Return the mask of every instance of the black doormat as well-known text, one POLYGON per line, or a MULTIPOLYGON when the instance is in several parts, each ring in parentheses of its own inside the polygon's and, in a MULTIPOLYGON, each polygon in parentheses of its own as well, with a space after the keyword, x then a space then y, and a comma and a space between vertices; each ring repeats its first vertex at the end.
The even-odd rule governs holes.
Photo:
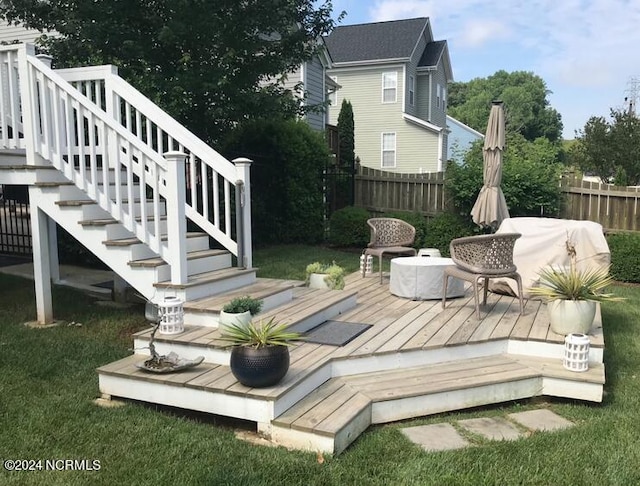
POLYGON ((335 321, 327 321, 307 332, 305 336, 305 341, 314 343, 338 346, 343 346, 354 339, 372 326, 368 324, 354 323, 335 321))

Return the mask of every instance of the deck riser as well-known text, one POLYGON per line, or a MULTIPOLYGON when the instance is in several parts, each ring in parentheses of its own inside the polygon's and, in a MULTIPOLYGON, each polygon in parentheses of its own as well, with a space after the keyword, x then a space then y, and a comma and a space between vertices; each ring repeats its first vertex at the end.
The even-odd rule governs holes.
MULTIPOLYGON (((190 308, 185 304, 184 313, 185 324, 197 326, 217 328, 218 322, 219 312, 214 310, 202 310, 194 308, 190 308)), ((288 288, 276 293, 262 298, 263 302, 262 312, 253 317, 260 320, 260 315, 291 301, 293 297, 293 289, 288 288)))
MULTIPOLYGON (((229 268, 231 265, 231 255, 227 253, 224 254, 209 256, 201 258, 189 259, 187 261, 187 274, 191 275, 229 268)), ((159 282, 171 279, 171 267, 165 263, 164 265, 147 268, 147 270, 154 275, 154 281, 159 282)), ((133 268, 138 266, 132 265, 133 268)))
MULTIPOLYGON (((564 345, 552 343, 544 342, 510 340, 507 351, 509 354, 542 357, 561 360, 564 356, 564 345)), ((600 347, 595 347, 591 346, 589 349, 589 363, 604 363, 604 349, 600 347)))
POLYGON ((169 295, 175 296, 184 301, 194 300, 210 296, 219 294, 253 284, 256 278, 254 273, 240 274, 235 276, 185 288, 166 287, 162 288, 158 287, 158 292, 162 291, 169 295))
POLYGON ((253 399, 241 396, 219 393, 206 392, 199 389, 161 384, 138 380, 126 379, 114 376, 99 374, 99 389, 102 394, 117 397, 158 404, 241 419, 262 422, 269 422, 273 417, 273 402, 253 399))
POLYGON ((372 424, 387 423, 412 418, 485 405, 502 403, 508 401, 534 397, 542 395, 542 380, 540 376, 519 381, 495 384, 478 387, 424 395, 374 403, 372 407, 372 424))

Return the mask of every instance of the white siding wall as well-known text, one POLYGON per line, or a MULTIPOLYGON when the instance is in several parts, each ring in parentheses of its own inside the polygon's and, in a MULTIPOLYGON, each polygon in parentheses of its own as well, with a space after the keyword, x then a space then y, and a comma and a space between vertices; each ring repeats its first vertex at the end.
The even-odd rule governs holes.
POLYGON ((402 111, 403 93, 406 87, 401 64, 390 67, 378 67, 374 69, 337 69, 329 71, 329 76, 336 76, 341 89, 337 91, 335 108, 331 109, 329 123, 336 124, 342 100, 347 98, 352 104, 354 113, 355 143, 355 152, 365 166, 381 169, 381 133, 396 133, 396 172, 425 172, 437 170, 438 158, 438 134, 402 119, 402 111), (398 72, 398 94, 396 103, 382 103, 382 72, 398 72))
POLYGON ((5 20, 0 20, 0 42, 10 43, 16 40, 23 42, 34 42, 35 39, 41 35, 41 32, 34 30, 30 30, 20 26, 10 25, 5 20))

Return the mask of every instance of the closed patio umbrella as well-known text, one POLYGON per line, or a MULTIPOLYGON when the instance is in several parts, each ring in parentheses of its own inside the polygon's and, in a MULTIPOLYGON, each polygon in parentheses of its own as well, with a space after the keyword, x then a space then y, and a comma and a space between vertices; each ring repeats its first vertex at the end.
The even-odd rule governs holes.
POLYGON ((502 175, 502 157, 505 144, 505 121, 503 105, 502 101, 494 101, 490 112, 483 150, 484 167, 483 172, 483 185, 471 212, 472 219, 477 225, 490 227, 495 230, 505 218, 509 218, 508 208, 502 191, 500 187, 502 175))

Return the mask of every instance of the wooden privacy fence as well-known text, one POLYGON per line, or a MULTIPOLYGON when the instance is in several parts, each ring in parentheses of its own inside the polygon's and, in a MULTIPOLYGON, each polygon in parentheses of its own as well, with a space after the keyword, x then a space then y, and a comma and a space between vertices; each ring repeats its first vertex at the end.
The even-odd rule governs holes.
POLYGON ((587 220, 598 222, 608 231, 640 231, 640 187, 624 187, 607 184, 585 181, 571 176, 567 176, 562 179, 561 187, 564 194, 563 205, 561 209, 561 217, 566 219, 587 220))
MULTIPOLYGON (((426 216, 432 216, 452 208, 444 189, 444 172, 417 174, 392 173, 361 166, 357 168, 355 179, 355 205, 367 209, 372 212, 407 211, 418 212, 426 216)), ((640 187, 621 187, 578 179, 573 176, 563 176, 560 185, 564 195, 559 216, 564 219, 588 220, 600 223, 606 231, 640 231, 640 187)))
POLYGON ((427 216, 432 216, 446 210, 447 206, 444 191, 444 172, 416 174, 393 173, 360 166, 357 170, 355 178, 355 205, 369 210, 373 212, 400 211, 409 211, 418 212, 427 216))

